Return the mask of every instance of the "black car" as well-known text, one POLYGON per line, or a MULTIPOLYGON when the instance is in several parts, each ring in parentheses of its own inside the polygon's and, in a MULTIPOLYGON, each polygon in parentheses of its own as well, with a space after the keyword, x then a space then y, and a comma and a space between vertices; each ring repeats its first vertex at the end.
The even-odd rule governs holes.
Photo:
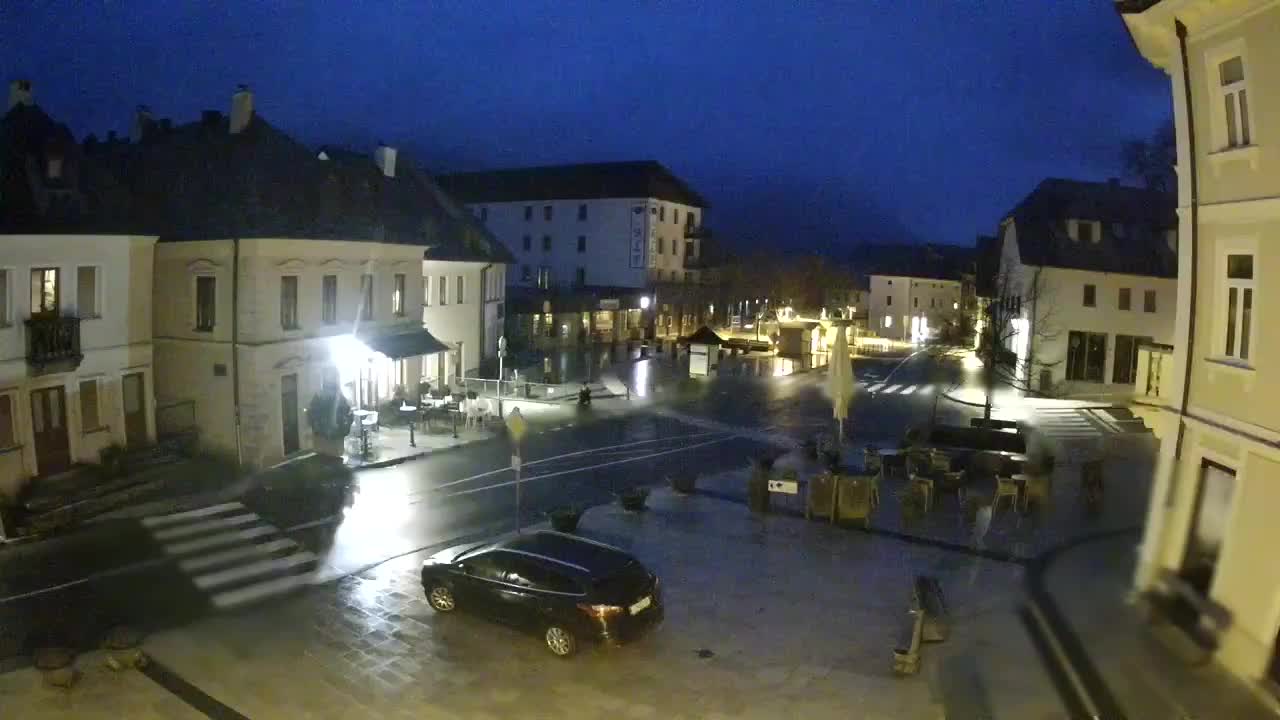
POLYGON ((430 606, 439 613, 463 609, 505 623, 539 632, 549 651, 564 658, 575 654, 580 641, 593 640, 621 644, 661 620, 663 615, 658 579, 631 555, 615 547, 569 535, 546 531, 523 534, 504 540, 458 546, 437 553, 423 563, 421 581, 430 606))

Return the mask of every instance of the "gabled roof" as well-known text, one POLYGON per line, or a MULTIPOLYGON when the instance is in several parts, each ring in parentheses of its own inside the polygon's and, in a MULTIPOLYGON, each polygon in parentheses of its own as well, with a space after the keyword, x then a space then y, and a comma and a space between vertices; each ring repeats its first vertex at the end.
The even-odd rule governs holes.
POLYGON ((708 207, 707 201, 657 161, 631 161, 547 166, 442 175, 438 181, 452 196, 465 203, 504 202, 621 198, 655 198, 702 208, 708 207))
POLYGON ((1177 253, 1167 242, 1165 231, 1177 229, 1176 202, 1173 194, 1125 186, 1113 182, 1103 183, 1050 178, 1043 181, 1012 210, 1009 216, 1014 221, 1021 262, 1026 265, 1161 277, 1177 277, 1177 253), (1072 241, 1067 232, 1068 219, 1100 221, 1102 231, 1098 242, 1072 241))
POLYGON ((883 275, 959 281, 964 275, 972 273, 975 256, 975 248, 956 245, 934 244, 915 245, 901 244, 863 244, 855 247, 850 256, 850 263, 860 276, 883 275))
POLYGON ((704 325, 688 337, 683 338, 682 342, 689 344, 714 345, 724 345, 724 340, 708 327, 704 325))

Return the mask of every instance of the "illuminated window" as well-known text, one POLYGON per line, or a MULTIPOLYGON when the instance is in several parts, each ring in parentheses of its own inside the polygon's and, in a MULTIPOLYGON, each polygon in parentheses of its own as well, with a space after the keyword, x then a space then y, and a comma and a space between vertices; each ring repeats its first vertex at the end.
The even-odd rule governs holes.
POLYGON ((1225 356, 1241 360, 1248 360, 1250 355, 1252 325, 1251 319, 1254 291, 1254 258, 1252 254, 1232 254, 1227 256, 1226 267, 1226 304, 1225 356))

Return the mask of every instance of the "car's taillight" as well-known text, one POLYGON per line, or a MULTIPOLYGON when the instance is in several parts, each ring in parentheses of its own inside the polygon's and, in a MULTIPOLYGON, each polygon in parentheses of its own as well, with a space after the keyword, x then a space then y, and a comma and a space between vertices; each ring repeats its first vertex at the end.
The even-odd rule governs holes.
POLYGON ((578 608, 592 617, 601 620, 620 614, 624 612, 624 608, 619 606, 592 604, 578 604, 578 608))

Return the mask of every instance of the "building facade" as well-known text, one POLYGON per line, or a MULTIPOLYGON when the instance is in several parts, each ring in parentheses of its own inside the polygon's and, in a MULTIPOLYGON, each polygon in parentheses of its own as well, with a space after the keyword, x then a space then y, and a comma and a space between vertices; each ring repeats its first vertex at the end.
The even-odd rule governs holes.
POLYGON ((438 386, 449 384, 455 377, 475 375, 483 365, 497 357, 498 341, 503 333, 506 290, 505 282, 507 264, 490 260, 472 261, 427 259, 422 261, 422 324, 437 338, 450 347, 445 356, 426 358, 422 375, 438 386))
POLYGON ((1001 252, 996 291, 1013 311, 1006 314, 1013 326, 1005 336, 1017 358, 1021 383, 1037 391, 1059 395, 1077 395, 1131 391, 1137 378, 1138 350, 1145 343, 1172 343, 1176 305, 1176 225, 1171 196, 1110 182, 1098 183, 1052 179, 1043 182, 1002 221, 998 236, 1001 252))
POLYGON ((923 342, 937 336, 938 332, 959 315, 962 296, 962 283, 956 280, 898 275, 874 275, 870 276, 867 303, 871 331, 881 337, 910 342, 923 342))
POLYGON ((680 331, 682 318, 696 314, 696 308, 709 304, 701 291, 703 242, 709 237, 703 225, 706 202, 662 165, 655 162, 624 162, 542 167, 449 175, 439 178, 445 190, 467 206, 473 214, 514 255, 506 279, 512 291, 508 303, 507 334, 520 343, 540 347, 635 338, 680 331))
POLYGON ((1162 407, 1155 425, 1162 442, 1136 579, 1139 591, 1180 584, 1192 627, 1196 625, 1205 606, 1220 606, 1231 618, 1219 635, 1215 659, 1273 699, 1280 690, 1280 567, 1268 553, 1280 538, 1273 510, 1280 505, 1280 408, 1272 400, 1280 391, 1280 339, 1266 322, 1274 299, 1264 280, 1280 273, 1280 257, 1272 240, 1280 233, 1280 135, 1280 4, 1258 0, 1228 3, 1193 0, 1122 2, 1117 5, 1141 54, 1170 76, 1177 136, 1179 249, 1178 303, 1166 377, 1160 379, 1162 407))
POLYGON ((35 103, 30 83, 18 82, 11 87, 10 106, 0 122, 0 494, 13 498, 32 479, 58 474, 77 464, 95 464, 106 447, 142 447, 155 439, 151 288, 154 236, 130 234, 110 211, 97 212, 112 200, 66 128, 50 119, 35 103))

